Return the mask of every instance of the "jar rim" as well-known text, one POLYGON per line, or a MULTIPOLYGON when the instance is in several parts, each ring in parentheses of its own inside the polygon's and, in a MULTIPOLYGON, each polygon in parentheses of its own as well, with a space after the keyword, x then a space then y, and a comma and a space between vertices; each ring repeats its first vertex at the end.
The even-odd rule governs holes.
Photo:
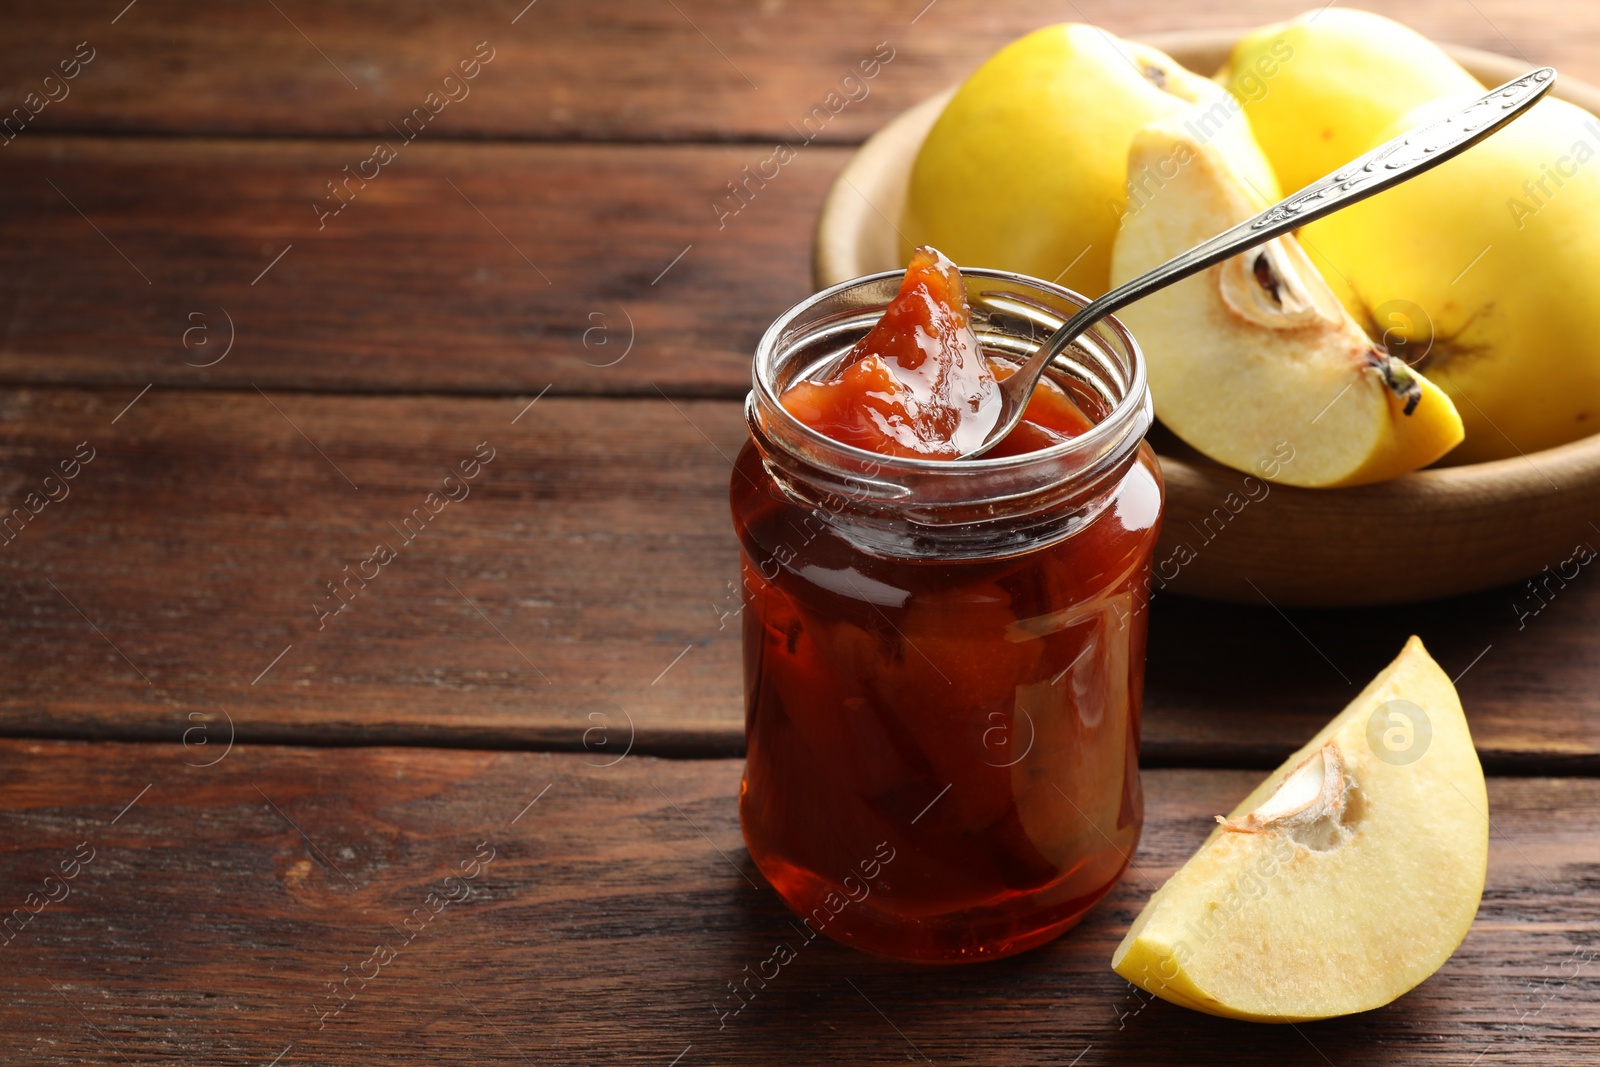
MULTIPOLYGON (((783 339, 807 313, 849 291, 904 277, 904 269, 874 273, 837 283, 792 306, 766 329, 755 350, 752 372, 753 386, 747 412, 776 419, 783 426, 783 437, 797 437, 816 450, 835 453, 851 468, 866 467, 885 475, 900 470, 908 474, 970 476, 1014 472, 1039 464, 1052 464, 1078 456, 1092 458, 1131 435, 1141 440, 1153 419, 1143 352, 1124 324, 1113 315, 1107 315, 1085 331, 1085 336, 1096 335, 1098 340, 1126 353, 1129 373, 1126 387, 1089 430, 1050 447, 1008 456, 958 460, 896 456, 851 445, 832 438, 797 418, 780 401, 782 389, 773 377, 781 365, 783 339)), ((961 267, 961 275, 965 282, 984 279, 1032 288, 1071 304, 1075 312, 1090 303, 1088 298, 1071 289, 1024 274, 997 269, 961 267)), ((1080 346, 1081 339, 1068 348, 1069 353, 1080 346)))

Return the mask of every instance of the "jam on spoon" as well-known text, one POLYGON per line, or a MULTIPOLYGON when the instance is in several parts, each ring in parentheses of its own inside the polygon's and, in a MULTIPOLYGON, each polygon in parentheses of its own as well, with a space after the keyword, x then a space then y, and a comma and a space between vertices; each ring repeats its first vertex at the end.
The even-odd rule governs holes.
MULTIPOLYGON (((930 246, 915 249, 901 289, 872 330, 853 347, 841 365, 825 381, 798 381, 781 394, 781 403, 794 417, 838 442, 898 457, 953 460, 979 446, 1001 419, 1001 398, 996 384, 1015 371, 1013 364, 984 354, 974 331, 964 282, 955 264, 930 246)), ((1046 377, 1034 393, 1021 424, 986 456, 995 457, 1017 455, 1049 447, 1089 430, 1091 422, 1057 383, 1046 377)))

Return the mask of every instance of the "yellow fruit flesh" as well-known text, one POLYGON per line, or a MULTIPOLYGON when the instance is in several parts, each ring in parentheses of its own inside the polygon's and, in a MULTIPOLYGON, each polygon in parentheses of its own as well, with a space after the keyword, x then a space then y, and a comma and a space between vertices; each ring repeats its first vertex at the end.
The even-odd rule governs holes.
POLYGON ((1190 860, 1154 894, 1113 956, 1112 967, 1127 980, 1176 1004, 1217 1015, 1257 1021, 1304 1021, 1368 1010, 1388 1003, 1437 971, 1464 938, 1476 913, 1487 869, 1488 809, 1483 777, 1454 687, 1415 637, 1397 658, 1340 714, 1235 809, 1229 822, 1245 825, 1295 771, 1331 744, 1342 760, 1342 777, 1347 785, 1336 844, 1309 848, 1284 831, 1244 832, 1221 825, 1190 860), (1391 746, 1393 700, 1421 708, 1431 733, 1424 743, 1414 727, 1408 738, 1420 755, 1391 746))

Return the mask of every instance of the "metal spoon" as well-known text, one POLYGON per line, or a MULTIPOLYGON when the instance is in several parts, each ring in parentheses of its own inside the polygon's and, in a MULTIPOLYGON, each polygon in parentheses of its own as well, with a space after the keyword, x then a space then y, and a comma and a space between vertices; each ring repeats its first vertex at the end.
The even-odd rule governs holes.
POLYGON ((1001 417, 979 446, 958 458, 973 459, 993 448, 1020 423, 1033 391, 1050 363, 1090 326, 1136 300, 1253 247, 1412 178, 1461 153, 1509 124, 1547 93, 1557 78, 1553 67, 1541 67, 1504 84, 1464 108, 1396 138, 1295 193, 1266 210, 1093 300, 1055 331, 1017 371, 997 384, 1002 398, 1001 417))

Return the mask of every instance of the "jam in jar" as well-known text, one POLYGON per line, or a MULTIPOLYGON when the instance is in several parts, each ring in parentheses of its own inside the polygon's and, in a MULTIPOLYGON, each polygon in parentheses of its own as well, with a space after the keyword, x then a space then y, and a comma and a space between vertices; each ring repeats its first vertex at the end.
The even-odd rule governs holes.
POLYGON ((751 438, 736 460, 730 495, 742 561, 747 760, 739 807, 746 844, 755 863, 810 930, 883 955, 918 961, 971 961, 1022 952, 1067 930, 1118 881, 1137 843, 1143 817, 1137 758, 1150 563, 1163 505, 1159 470, 1143 438, 1152 418, 1141 353, 1117 321, 1106 319, 1055 362, 1017 430, 982 459, 956 461, 998 421, 995 385, 1085 301, 1064 288, 1002 271, 958 271, 935 252, 920 249, 909 270, 866 277, 819 293, 780 317, 760 342, 747 414, 751 438))

